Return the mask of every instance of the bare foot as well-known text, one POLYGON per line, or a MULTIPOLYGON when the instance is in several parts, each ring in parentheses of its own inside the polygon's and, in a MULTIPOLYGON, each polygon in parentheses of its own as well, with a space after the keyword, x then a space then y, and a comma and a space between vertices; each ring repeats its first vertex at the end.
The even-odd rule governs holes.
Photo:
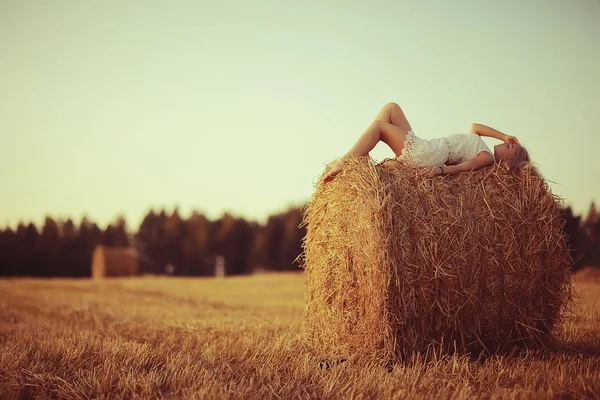
POLYGON ((343 163, 341 160, 337 160, 331 167, 329 171, 325 177, 323 178, 323 182, 326 183, 330 181, 338 174, 343 170, 343 163))

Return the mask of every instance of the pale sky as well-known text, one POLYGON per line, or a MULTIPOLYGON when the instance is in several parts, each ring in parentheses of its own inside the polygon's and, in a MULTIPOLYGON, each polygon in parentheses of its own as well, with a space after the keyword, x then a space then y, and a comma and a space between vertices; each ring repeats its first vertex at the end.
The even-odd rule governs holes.
MULTIPOLYGON (((600 8, 599 0, 399 1, 250 1, 0 0, 0 226, 15 226, 19 221, 41 223, 46 215, 78 221, 85 215, 103 227, 122 213, 133 230, 150 208, 172 210, 177 205, 184 218, 194 209, 216 219, 226 211, 262 223, 267 216, 308 200, 326 163, 344 154, 387 102, 400 103, 417 135, 428 138, 467 132, 474 121, 517 136, 557 194, 578 213, 586 213, 592 200, 600 200, 598 151, 600 147, 600 8)), ((382 142, 370 155, 377 160, 394 155, 382 142)))

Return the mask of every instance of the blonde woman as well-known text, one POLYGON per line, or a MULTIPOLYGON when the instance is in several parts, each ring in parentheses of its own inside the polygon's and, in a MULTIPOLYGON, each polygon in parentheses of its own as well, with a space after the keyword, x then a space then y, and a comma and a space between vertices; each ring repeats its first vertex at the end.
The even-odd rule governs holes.
POLYGON ((444 137, 426 140, 415 135, 401 108, 395 103, 388 103, 381 110, 373 122, 359 138, 353 147, 340 159, 333 163, 323 181, 328 182, 343 170, 343 158, 350 156, 366 156, 380 140, 386 143, 396 155, 396 159, 404 164, 419 168, 418 174, 433 176, 440 175, 450 175, 466 172, 476 171, 497 163, 501 164, 510 172, 514 174, 530 163, 530 159, 527 150, 521 145, 516 137, 501 132, 485 125, 474 123, 471 129, 471 134, 455 134, 444 137), (505 142, 494 146, 492 152, 480 136, 491 137, 505 142))

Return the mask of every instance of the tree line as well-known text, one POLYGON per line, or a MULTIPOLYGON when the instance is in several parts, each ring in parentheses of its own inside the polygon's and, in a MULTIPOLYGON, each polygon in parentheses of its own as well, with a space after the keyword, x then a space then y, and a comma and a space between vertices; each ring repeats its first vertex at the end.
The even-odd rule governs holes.
POLYGON ((209 276, 215 274, 216 257, 221 256, 225 261, 225 274, 230 275, 248 274, 260 270, 281 271, 300 270, 297 258, 302 253, 301 242, 306 232, 306 227, 302 225, 302 207, 292 207, 286 211, 270 216, 264 224, 235 217, 227 212, 217 220, 212 220, 195 211, 189 218, 182 218, 177 208, 169 214, 163 210, 159 212, 148 211, 136 232, 130 232, 124 218, 119 217, 103 230, 87 218, 83 218, 77 227, 71 218, 61 222, 46 216, 42 227, 38 228, 32 223, 19 223, 15 231, 7 227, 0 232, 0 276, 77 277, 89 277, 91 273, 92 254, 97 245, 111 247, 132 247, 137 250, 140 273, 163 274, 172 266, 171 274, 187 276, 209 276))
POLYGON ((570 207, 568 207, 562 210, 564 225, 563 229, 566 235, 568 246, 574 261, 574 270, 578 270, 586 266, 591 266, 600 267, 600 216, 593 201, 586 216, 579 215, 575 215, 570 207))
MULTIPOLYGON (((0 232, 0 276, 77 277, 89 277, 92 254, 97 245, 112 247, 135 247, 139 256, 139 273, 164 274, 171 267, 171 274, 185 276, 210 276, 215 274, 216 257, 221 256, 225 261, 225 274, 230 275, 248 274, 258 270, 277 271, 295 270, 300 272, 298 259, 302 252, 302 240, 306 233, 306 227, 302 223, 302 207, 293 207, 284 212, 270 216, 265 224, 234 217, 228 213, 216 220, 211 220, 202 214, 194 211, 189 218, 182 218, 176 208, 172 213, 149 211, 135 233, 131 232, 121 216, 103 230, 85 217, 77 227, 71 219, 56 221, 50 217, 46 217, 42 227, 38 228, 32 223, 19 223, 15 231, 7 227, 0 232)), ((586 266, 600 266, 600 217, 593 202, 586 217, 575 215, 570 207, 562 209, 564 228, 569 248, 575 261, 574 270, 586 266)))

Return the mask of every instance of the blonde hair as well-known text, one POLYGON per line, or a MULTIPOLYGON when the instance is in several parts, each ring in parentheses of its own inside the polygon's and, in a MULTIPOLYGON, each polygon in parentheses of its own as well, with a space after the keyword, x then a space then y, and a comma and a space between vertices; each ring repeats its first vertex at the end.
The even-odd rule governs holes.
POLYGON ((510 159, 502 160, 501 161, 509 172, 514 176, 522 171, 525 167, 529 167, 531 164, 529 155, 527 150, 523 146, 519 146, 519 147, 514 154, 510 159))

